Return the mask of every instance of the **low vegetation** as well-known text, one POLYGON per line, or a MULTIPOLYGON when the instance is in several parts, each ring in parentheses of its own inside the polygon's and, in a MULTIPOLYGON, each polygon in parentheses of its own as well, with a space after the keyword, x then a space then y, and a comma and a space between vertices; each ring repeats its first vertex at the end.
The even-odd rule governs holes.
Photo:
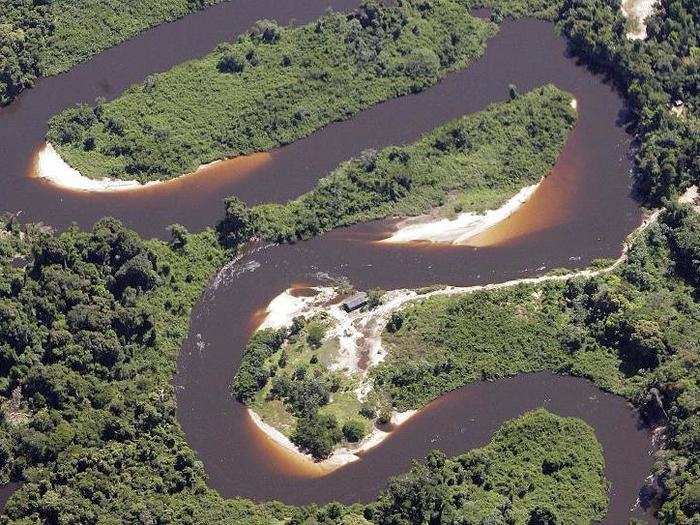
POLYGON ((394 215, 415 215, 447 203, 449 195, 453 199, 472 202, 471 206, 461 211, 481 211, 501 204, 523 187, 537 182, 551 170, 576 119, 576 112, 570 106, 572 96, 550 85, 519 96, 505 103, 495 104, 478 113, 466 116, 441 126, 415 143, 404 146, 366 151, 356 159, 345 163, 319 182, 314 190, 286 204, 267 204, 248 209, 236 198, 228 199, 225 219, 217 226, 223 244, 234 245, 253 235, 274 241, 292 241, 309 238, 333 228, 394 215))
POLYGON ((320 315, 307 319, 298 316, 289 327, 276 330, 266 329, 255 332, 245 350, 241 364, 232 384, 233 392, 238 400, 247 404, 267 423, 278 429, 302 450, 317 459, 327 458, 340 442, 355 443, 362 439, 373 425, 374 415, 363 415, 360 402, 354 391, 359 386, 361 379, 359 372, 337 367, 337 353, 339 348, 337 337, 325 336, 326 331, 334 325, 327 315, 320 315))
POLYGON ((0 0, 0 91, 0 106, 10 103, 22 90, 32 87, 38 77, 52 75, 68 70, 76 64, 107 48, 122 42, 153 26, 179 18, 191 12, 216 3, 220 0, 39 0, 0 0))
POLYGON ((51 4, 51 19, 54 27, 43 55, 44 68, 42 76, 54 75, 68 70, 77 63, 85 60, 103 50, 118 44, 133 37, 147 29, 163 23, 178 19, 190 13, 223 1, 221 0, 54 0, 51 4))
POLYGON ((378 2, 367 2, 351 14, 329 13, 316 22, 302 27, 283 28, 270 21, 261 21, 234 43, 225 43, 205 57, 182 64, 165 73, 148 77, 142 85, 132 87, 114 101, 88 106, 72 107, 51 119, 47 137, 69 164, 88 177, 106 176, 144 181, 173 178, 215 160, 268 149, 296 140, 333 121, 344 120, 375 103, 432 86, 449 71, 462 68, 483 53, 487 39, 495 33, 496 25, 470 16, 467 9, 452 0, 408 1, 386 8, 378 2))
POLYGON ((628 261, 614 273, 540 285, 523 285, 501 290, 478 292, 450 297, 432 297, 413 304, 393 316, 384 339, 388 349, 388 358, 375 369, 375 387, 389 397, 397 410, 417 408, 448 391, 477 380, 489 380, 524 372, 550 370, 589 378, 602 388, 625 396, 634 402, 650 422, 666 425, 667 449, 659 457, 654 470, 659 478, 659 501, 664 502, 659 513, 669 523, 687 523, 699 510, 697 487, 700 480, 697 431, 700 425, 697 401, 700 395, 700 304, 696 293, 700 278, 700 216, 687 207, 672 206, 631 248, 628 261))

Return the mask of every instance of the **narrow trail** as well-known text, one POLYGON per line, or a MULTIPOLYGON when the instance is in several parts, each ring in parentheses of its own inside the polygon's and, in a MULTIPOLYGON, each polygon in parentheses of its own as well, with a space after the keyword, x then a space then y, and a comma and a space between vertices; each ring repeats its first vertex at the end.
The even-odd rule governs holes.
MULTIPOLYGON (((268 305, 265 316, 255 329, 270 327, 278 328, 291 325, 294 319, 299 316, 311 318, 322 312, 328 315, 335 323, 327 335, 327 339, 338 338, 340 350, 332 369, 344 369, 360 378, 361 382, 356 392, 360 402, 372 389, 372 383, 368 375, 371 368, 383 361, 388 355, 382 344, 382 334, 392 314, 413 301, 435 296, 447 296, 510 288, 517 286, 553 282, 561 282, 576 278, 589 278, 613 272, 625 261, 636 238, 658 221, 662 208, 651 212, 623 243, 621 254, 612 264, 600 269, 586 269, 558 275, 548 275, 466 287, 449 286, 423 293, 418 289, 400 289, 384 292, 381 305, 367 311, 345 312, 339 302, 340 296, 333 287, 314 287, 318 294, 314 297, 294 298, 290 288, 281 293, 268 305)), ((283 448, 285 453, 293 455, 297 460, 308 463, 309 468, 317 469, 318 475, 326 475, 347 464, 359 460, 364 453, 378 445, 391 435, 387 432, 376 428, 364 439, 356 445, 338 448, 330 457, 320 462, 315 462, 312 457, 304 454, 285 436, 271 425, 266 423, 254 410, 249 408, 248 412, 254 423, 265 435, 283 448)), ((414 410, 406 413, 392 412, 392 427, 397 428, 421 410, 414 410)), ((692 186, 678 200, 682 203, 692 203, 698 198, 698 187, 692 186)))

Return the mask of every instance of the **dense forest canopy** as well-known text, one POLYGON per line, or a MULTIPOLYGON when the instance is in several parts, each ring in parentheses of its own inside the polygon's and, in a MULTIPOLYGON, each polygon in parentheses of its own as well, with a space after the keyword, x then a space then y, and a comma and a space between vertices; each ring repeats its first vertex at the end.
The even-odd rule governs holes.
MULTIPOLYGON (((601 517, 605 506, 600 453, 586 426, 541 414, 511 423, 493 439, 496 444, 516 438, 521 456, 512 457, 512 447, 495 445, 449 460, 434 454, 410 473, 392 482, 376 503, 365 506, 294 509, 277 504, 257 505, 247 501, 223 500, 204 484, 204 472, 177 425, 170 382, 177 351, 187 329, 187 314, 212 271, 222 264, 225 255, 212 231, 192 235, 175 228, 172 242, 144 241, 112 219, 105 219, 87 233, 73 229, 59 235, 8 221, 1 238, 2 268, 0 287, 2 368, 4 372, 1 430, 3 477, 26 480, 5 509, 4 521, 19 524, 24 517, 51 523, 94 523, 115 515, 128 522, 147 522, 153 516, 169 516, 165 523, 268 523, 293 517, 300 523, 345 523, 348 515, 378 523, 411 523, 416 511, 444 517, 464 514, 509 516, 545 512, 564 523, 568 514, 601 517), (538 461, 562 454, 568 459, 563 467, 579 474, 539 478, 524 496, 521 488, 508 484, 519 468, 546 475, 538 461), (515 496, 506 507, 496 503, 512 491, 515 496)), ((698 349, 700 313, 695 291, 700 279, 700 216, 688 208, 674 207, 632 247, 628 261, 613 275, 569 281, 542 294, 539 300, 561 320, 549 346, 562 348, 564 358, 584 365, 552 367, 561 371, 591 377, 606 388, 627 394, 650 417, 659 417, 659 402, 663 406, 668 443, 655 468, 659 478, 660 515, 666 523, 685 523, 697 510, 698 349), (595 374, 599 366, 608 367, 616 382, 605 384, 608 374, 595 374)), ((471 300, 484 312, 504 301, 529 309, 533 291, 526 287, 507 296, 492 292, 451 300, 455 306, 429 305, 436 321, 452 317, 452 331, 419 330, 429 338, 426 357, 416 356, 411 361, 435 360, 429 376, 439 385, 433 396, 458 384, 442 383, 452 370, 440 361, 446 358, 459 365, 460 348, 501 359, 502 328, 497 319, 479 335, 480 345, 454 339, 460 322, 469 324, 471 300), (457 343, 449 353, 440 352, 441 345, 457 343)), ((521 326, 521 351, 538 352, 538 347, 525 343, 525 339, 551 331, 548 315, 521 326)), ((395 338, 420 326, 425 317, 407 312, 395 338)), ((385 369, 381 385, 392 384, 385 369)))
POLYGON ((222 43, 209 55, 185 63, 161 74, 149 76, 142 85, 133 86, 111 102, 68 108, 51 119, 47 137, 67 163, 88 177, 100 178, 105 176, 142 181, 174 178, 215 160, 273 148, 298 139, 334 121, 344 120, 376 103, 432 86, 449 72, 464 67, 483 54, 487 39, 495 33, 496 25, 470 16, 469 11, 452 0, 433 0, 428 3, 411 0, 387 8, 378 2, 367 2, 351 13, 329 13, 310 25, 283 28, 268 20, 259 21, 250 31, 231 43, 222 43))

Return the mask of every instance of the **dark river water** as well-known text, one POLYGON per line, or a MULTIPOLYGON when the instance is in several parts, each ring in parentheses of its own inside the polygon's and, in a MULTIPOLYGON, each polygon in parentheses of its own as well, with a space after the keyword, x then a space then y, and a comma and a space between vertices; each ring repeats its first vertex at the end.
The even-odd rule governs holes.
POLYGON ((222 214, 221 198, 234 193, 249 203, 287 200, 305 191, 340 162, 366 149, 410 141, 445 121, 505 99, 509 82, 523 92, 549 81, 570 92, 577 98, 580 117, 553 171, 528 204, 502 224, 478 238, 475 247, 395 246, 375 244, 392 226, 391 220, 338 230, 309 242, 263 249, 224 269, 193 311, 191 333, 180 354, 176 379, 179 421, 210 475, 210 484, 225 496, 244 496, 259 500, 278 499, 291 503, 369 500, 378 494, 389 476, 407 470, 411 459, 438 447, 450 455, 485 443, 499 425, 527 410, 543 406, 559 414, 580 417, 593 426, 606 454, 606 475, 612 484, 608 523, 625 523, 651 463, 649 437, 623 399, 600 392, 586 381, 538 373, 498 382, 474 384, 441 397, 359 461, 325 476, 294 461, 258 431, 241 406, 232 401, 228 387, 253 326, 256 312, 294 282, 321 283, 329 276, 347 279, 359 288, 415 287, 434 283, 470 285, 535 275, 557 266, 580 267, 598 257, 617 257, 624 237, 640 222, 640 212, 629 195, 629 139, 619 125, 623 103, 611 88, 567 57, 564 42, 553 34, 552 25, 531 20, 504 24, 481 60, 424 92, 377 105, 346 122, 332 124, 309 137, 270 152, 224 162, 197 174, 139 192, 96 194, 59 190, 32 176, 33 153, 42 143, 48 117, 71 104, 116 96, 124 87, 184 60, 207 53, 216 43, 234 36, 260 18, 305 22, 321 14, 329 4, 343 10, 359 3, 355 0, 321 1, 240 0, 228 2, 155 29, 103 53, 63 75, 44 80, 8 108, 0 110, 0 210, 21 212, 20 218, 64 227, 74 221, 85 227, 104 215, 113 215, 146 236, 164 236, 166 226, 176 221, 195 230, 213 224, 222 214))

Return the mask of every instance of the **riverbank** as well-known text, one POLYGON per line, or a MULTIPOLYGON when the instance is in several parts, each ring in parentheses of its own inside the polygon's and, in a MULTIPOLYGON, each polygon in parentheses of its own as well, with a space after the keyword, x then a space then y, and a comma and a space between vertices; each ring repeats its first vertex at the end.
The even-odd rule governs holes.
MULTIPOLYGON (((339 347, 334 361, 327 365, 329 369, 347 371, 361 379, 354 392, 359 402, 366 400, 374 389, 374 378, 369 375, 370 371, 384 362, 388 353, 382 342, 382 334, 393 315, 418 299, 422 301, 441 296, 451 296, 506 289, 518 286, 562 282, 577 278, 590 278, 613 272, 626 261, 633 242, 648 228, 657 222, 662 210, 655 210, 631 233, 623 245, 620 257, 604 268, 583 270, 467 287, 448 286, 421 290, 403 289, 383 293, 375 308, 347 312, 340 306, 340 300, 346 295, 336 293, 332 287, 318 287, 314 296, 295 297, 293 288, 287 289, 270 302, 266 310, 267 315, 260 326, 264 328, 280 328, 291 325, 298 317, 314 318, 323 314, 334 320, 333 328, 326 334, 326 340, 337 338, 339 347)), ((355 445, 345 445, 334 450, 330 456, 317 464, 327 473, 359 459, 363 453, 381 443, 390 435, 390 431, 374 426, 371 432, 361 441, 355 445)), ((248 409, 259 430, 291 453, 313 462, 312 456, 303 453, 285 434, 267 422, 253 410, 248 409)), ((418 411, 398 412, 393 410, 391 414, 391 429, 395 428, 418 411)), ((679 198, 679 202, 693 204, 698 200, 698 187, 692 186, 679 198)), ((329 407, 335 402, 331 396, 329 407)))
POLYGON ((77 191, 100 192, 115 192, 132 191, 159 184, 159 181, 153 181, 143 184, 135 180, 123 180, 106 177, 98 179, 94 179, 83 176, 79 171, 68 165, 58 153, 51 143, 47 142, 36 154, 32 171, 33 176, 47 181, 54 186, 58 188, 77 191))
POLYGON ((444 218, 436 220, 433 215, 426 215, 414 218, 405 219, 396 225, 396 231, 388 237, 377 242, 391 244, 401 244, 413 242, 447 243, 455 245, 467 245, 469 240, 509 217, 531 198, 542 181, 536 184, 524 187, 500 207, 480 214, 469 212, 459 213, 455 219, 444 218))
MULTIPOLYGON (((404 244, 414 242, 439 243, 457 245, 470 245, 470 240, 507 219, 522 207, 536 192, 548 175, 544 176, 535 184, 523 187, 498 208, 487 210, 479 213, 471 211, 458 213, 455 218, 443 217, 446 207, 439 208, 428 214, 405 219, 396 224, 394 232, 388 237, 377 242, 389 244, 404 244)), ((570 105, 574 111, 578 111, 578 102, 576 98, 571 98, 570 105)))
POLYGON ((200 166, 193 172, 184 174, 169 180, 142 183, 136 180, 125 180, 106 177, 94 179, 85 176, 67 164, 50 142, 45 144, 34 155, 32 165, 29 172, 30 177, 44 180, 56 188, 77 192, 94 193, 158 193, 167 196, 181 190, 201 190, 204 177, 209 184, 221 184, 222 180, 231 179, 251 173, 270 162, 272 157, 270 153, 264 152, 223 160, 214 161, 208 164, 200 166))
MULTIPOLYGON (((504 203, 516 188, 535 184, 552 171, 578 119, 572 95, 549 84, 499 103, 493 104, 478 113, 469 114, 439 126, 413 143, 376 150, 370 149, 341 165, 317 183, 314 189, 284 204, 271 203, 255 207, 246 217, 250 231, 263 239, 274 242, 290 242, 310 238, 332 229, 389 217, 415 217, 436 209, 440 213, 466 210, 479 211, 504 203)), ((240 211, 236 204, 217 226, 223 242, 239 242, 240 211)), ((531 187, 489 221, 496 223, 527 199, 535 188, 531 187)), ((473 217, 466 215, 467 223, 471 224, 473 217)))
POLYGON ((317 475, 325 476, 342 467, 361 459, 362 455, 380 444, 389 436, 390 432, 398 428, 419 411, 413 410, 393 413, 389 423, 391 431, 384 430, 374 427, 370 434, 360 442, 352 446, 345 446, 337 448, 329 457, 320 461, 315 460, 310 454, 305 454, 286 436, 273 426, 267 423, 253 410, 248 407, 247 412, 257 429, 281 448, 284 452, 305 463, 307 467, 313 467, 318 468, 317 475))

